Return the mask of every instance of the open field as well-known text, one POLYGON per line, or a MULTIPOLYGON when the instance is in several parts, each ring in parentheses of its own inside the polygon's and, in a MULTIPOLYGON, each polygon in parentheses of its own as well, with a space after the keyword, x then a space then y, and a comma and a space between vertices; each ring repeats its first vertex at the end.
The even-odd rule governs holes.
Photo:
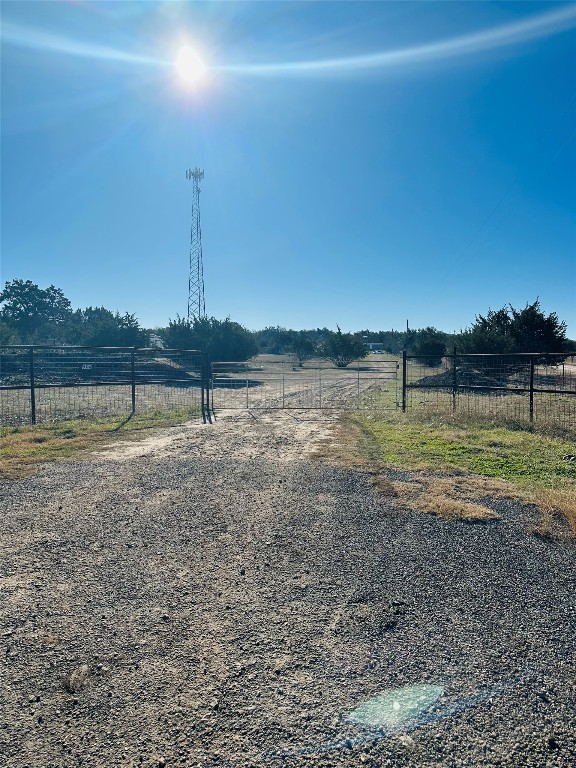
MULTIPOLYGON (((432 515, 378 486, 372 469, 313 457, 331 444, 344 443, 335 415, 309 419, 309 412, 223 412, 214 423, 141 431, 140 439, 99 444, 97 453, 44 465, 31 477, 4 481, 0 487, 4 521, 1 537, 0 577, 4 674, 4 708, 0 748, 10 768, 222 766, 226 768, 365 765, 377 767, 501 766, 565 768, 576 754, 573 713, 576 706, 575 663, 574 544, 558 520, 552 520, 554 537, 533 536, 529 528, 541 519, 532 505, 485 492, 475 498, 494 512, 491 522, 474 523, 432 515), (391 716, 377 728, 353 722, 352 711, 375 695, 413 690, 415 685, 438 691, 439 698, 420 717, 391 716)), ((388 466, 387 483, 409 483, 411 470, 388 466)))
POLYGON ((234 364, 214 363, 211 399, 215 410, 233 408, 355 409, 371 409, 377 404, 379 408, 398 408, 398 377, 397 360, 388 356, 371 356, 344 369, 336 368, 331 362, 321 359, 309 360, 301 368, 287 355, 260 355, 245 363, 234 364))

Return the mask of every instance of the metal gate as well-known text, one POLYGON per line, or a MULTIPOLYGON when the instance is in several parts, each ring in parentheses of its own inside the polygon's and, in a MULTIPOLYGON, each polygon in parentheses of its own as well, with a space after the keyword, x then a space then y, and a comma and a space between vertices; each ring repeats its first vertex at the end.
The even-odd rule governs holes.
POLYGON ((229 362, 212 362, 210 382, 210 398, 212 410, 225 409, 328 409, 353 410, 395 408, 399 407, 398 373, 399 365, 398 360, 374 361, 359 361, 343 369, 335 367, 328 362, 322 361, 300 367, 293 365, 291 361, 257 360, 243 363, 229 362))

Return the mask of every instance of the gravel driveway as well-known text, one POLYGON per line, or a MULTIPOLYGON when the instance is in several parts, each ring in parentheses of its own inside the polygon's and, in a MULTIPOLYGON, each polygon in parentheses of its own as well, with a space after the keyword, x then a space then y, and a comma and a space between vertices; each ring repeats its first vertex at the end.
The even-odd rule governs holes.
POLYGON ((375 490, 365 472, 321 463, 311 456, 319 441, 330 436, 334 415, 222 413, 215 424, 156 430, 141 443, 118 443, 86 460, 46 465, 34 476, 0 486, 2 518, 0 571, 3 675, 0 753, 7 768, 44 768, 124 766, 395 766, 533 766, 539 768, 576 765, 575 544, 567 538, 540 539, 527 531, 534 510, 506 500, 487 501, 502 517, 489 525, 449 522, 418 512, 397 511, 393 500, 375 490), (396 714, 377 727, 352 722, 347 718, 360 704, 392 690, 396 714), (404 718, 400 698, 417 684, 438 691, 435 704, 404 718))

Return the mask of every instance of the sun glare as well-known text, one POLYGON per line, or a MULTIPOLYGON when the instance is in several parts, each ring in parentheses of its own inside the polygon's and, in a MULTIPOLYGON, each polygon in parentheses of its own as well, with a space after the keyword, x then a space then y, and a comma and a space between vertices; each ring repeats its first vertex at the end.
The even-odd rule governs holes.
POLYGON ((187 83, 191 84, 196 82, 202 78, 206 72, 206 66, 197 53, 190 46, 185 46, 180 49, 175 63, 176 69, 181 79, 187 83))

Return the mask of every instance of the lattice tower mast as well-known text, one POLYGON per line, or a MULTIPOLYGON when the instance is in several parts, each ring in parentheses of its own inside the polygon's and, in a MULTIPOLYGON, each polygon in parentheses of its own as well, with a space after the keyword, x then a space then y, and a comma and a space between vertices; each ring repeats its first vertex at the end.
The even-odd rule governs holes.
POLYGON ((204 178, 204 172, 198 168, 186 170, 186 178, 193 181, 192 223, 191 228, 191 239, 189 261, 188 304, 188 322, 192 323, 206 316, 205 308, 203 263, 200 218, 199 198, 200 192, 199 182, 204 178))

